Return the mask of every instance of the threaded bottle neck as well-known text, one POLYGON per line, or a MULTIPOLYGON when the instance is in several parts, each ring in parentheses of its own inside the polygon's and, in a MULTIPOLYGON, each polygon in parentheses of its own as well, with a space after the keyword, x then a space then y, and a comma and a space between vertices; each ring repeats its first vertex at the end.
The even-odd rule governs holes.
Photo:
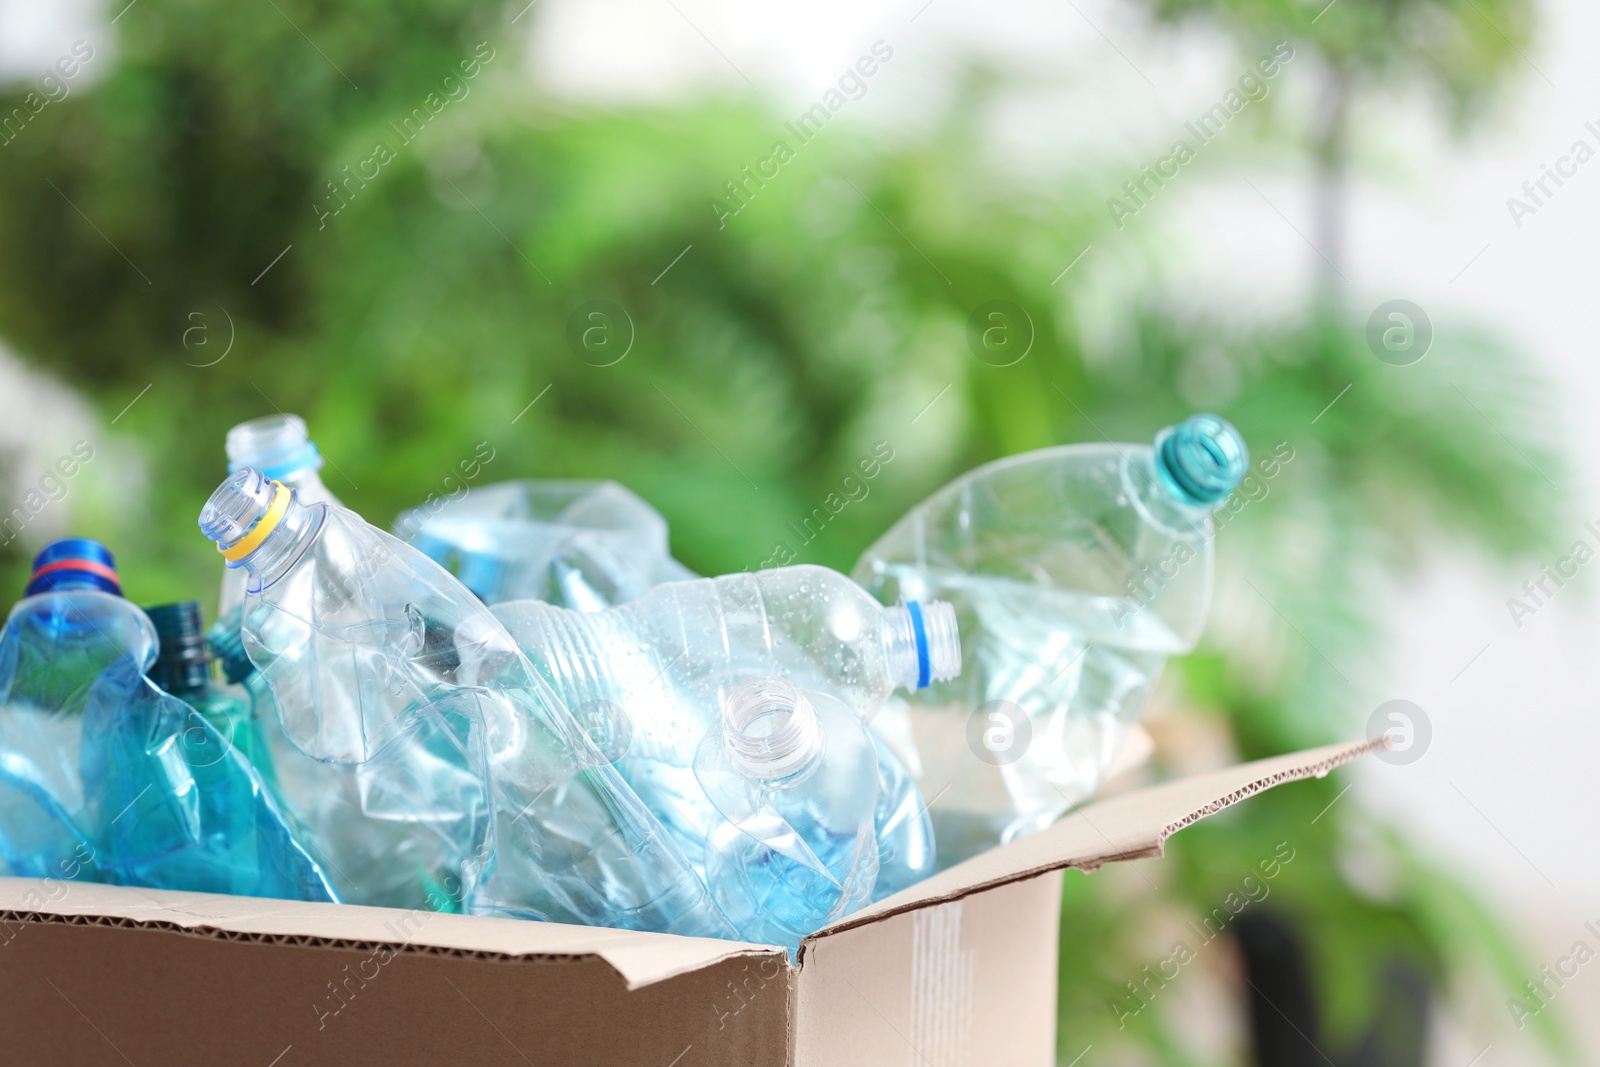
POLYGON ((937 681, 946 681, 957 677, 961 670, 961 652, 957 619, 953 605, 945 601, 922 602, 907 600, 885 610, 890 626, 890 661, 896 685, 909 690, 925 688, 937 681))
POLYGON ((724 704, 723 735, 725 748, 735 771, 748 780, 771 785, 792 778, 814 767, 822 759, 824 744, 816 710, 806 696, 784 679, 773 677, 747 683, 728 696, 724 704))
POLYGON ((1237 429, 1224 419, 1212 414, 1196 414, 1176 426, 1163 430, 1154 441, 1154 464, 1159 482, 1179 502, 1192 508, 1215 509, 1230 496, 1248 471, 1249 458, 1247 446, 1237 429))
POLYGON ((202 690, 212 683, 212 655, 206 644, 201 606, 197 601, 185 601, 145 608, 145 613, 154 626, 159 640, 159 653, 147 674, 160 688, 171 694, 181 696, 202 690))
POLYGON ((247 421, 228 430, 225 443, 230 473, 251 467, 260 470, 272 479, 283 480, 302 471, 315 471, 321 468, 323 461, 314 443, 310 440, 305 422, 297 415, 279 414, 247 421))
POLYGON ((327 511, 327 504, 304 505, 297 499, 295 491, 265 477, 260 471, 248 467, 231 475, 210 497, 200 513, 199 524, 202 534, 216 543, 230 567, 245 567, 250 575, 249 592, 260 592, 274 584, 297 562, 321 530, 327 511))

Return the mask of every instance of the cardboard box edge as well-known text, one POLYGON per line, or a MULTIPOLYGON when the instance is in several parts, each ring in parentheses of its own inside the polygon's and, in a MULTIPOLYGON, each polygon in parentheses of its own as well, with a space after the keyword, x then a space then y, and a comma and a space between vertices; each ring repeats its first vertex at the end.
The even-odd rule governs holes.
MULTIPOLYGON (((1066 869, 1094 870, 1108 863, 1162 856, 1165 842, 1173 833, 1239 802, 1286 782, 1324 777, 1333 770, 1385 745, 1383 737, 1304 750, 1151 786, 1107 799, 1104 804, 1122 803, 1170 787, 1192 787, 1212 778, 1234 781, 1243 772, 1246 780, 1178 819, 1152 829, 1151 839, 1143 847, 1033 864, 957 887, 931 897, 916 895, 916 886, 903 892, 907 899, 899 904, 892 896, 868 909, 843 918, 806 938, 801 947, 802 963, 806 944, 922 908, 959 900, 1001 885, 1033 879, 1066 869), (1291 762, 1300 757, 1317 757, 1301 763, 1291 762)), ((1079 810, 1093 812, 1098 804, 1079 810)))

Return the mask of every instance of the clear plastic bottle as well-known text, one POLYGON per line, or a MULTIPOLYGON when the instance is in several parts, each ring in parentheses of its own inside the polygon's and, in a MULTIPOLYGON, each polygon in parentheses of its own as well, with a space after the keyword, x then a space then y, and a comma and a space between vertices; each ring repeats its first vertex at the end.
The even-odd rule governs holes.
POLYGON ((878 874, 871 900, 875 903, 934 874, 936 861, 935 834, 928 805, 902 761, 873 729, 872 736, 876 749, 878 773, 878 804, 875 815, 875 830, 879 854, 878 874))
POLYGON ((112 555, 96 542, 74 539, 49 545, 39 556, 26 598, 14 608, 0 644, 0 847, 15 872, 38 877, 87 877, 137 886, 323 901, 336 899, 317 865, 306 855, 259 775, 244 757, 197 712, 155 686, 144 674, 156 660, 159 639, 148 617, 122 598, 112 555))
POLYGON ((870 903, 879 870, 875 818, 878 807, 878 762, 871 731, 850 706, 824 694, 802 691, 779 677, 750 682, 728 695, 720 728, 710 731, 698 747, 694 767, 697 780, 716 811, 706 850, 707 879, 715 899, 746 941, 784 945, 794 954, 804 936, 870 903))
POLYGON ((305 831, 301 840, 327 873, 343 903, 450 912, 463 911, 465 889, 461 842, 479 841, 490 800, 483 780, 456 761, 440 757, 425 744, 407 744, 389 757, 358 764, 331 763, 309 757, 284 734, 272 693, 247 655, 237 618, 232 623, 218 622, 207 636, 231 690, 250 708, 274 771, 273 785, 284 809, 305 831))
POLYGON ((1247 470, 1248 454, 1239 432, 1216 415, 1197 415, 1158 434, 1153 445, 1083 444, 1041 450, 990 463, 957 479, 914 508, 865 553, 852 574, 884 604, 903 598, 943 597, 954 603, 963 639, 964 666, 959 680, 919 692, 885 710, 887 733, 910 747, 903 754, 924 795, 940 797, 932 811, 942 867, 1044 827, 1094 791, 1168 656, 1192 650, 1204 626, 1213 570, 1211 512, 1228 498, 1247 470))
POLYGON ((287 739, 313 759, 368 766, 404 819, 437 803, 427 782, 407 779, 420 753, 476 778, 489 791, 488 811, 458 813, 468 831, 456 845, 469 910, 478 913, 709 936, 731 934, 701 881, 639 799, 589 743, 570 714, 483 605, 442 568, 411 547, 337 506, 300 504, 293 491, 248 468, 224 481, 202 510, 200 528, 249 579, 242 628, 244 647, 272 694, 287 739))
POLYGON ((953 676, 960 666, 960 644, 949 604, 911 602, 883 608, 847 577, 822 567, 805 565, 662 585, 629 603, 597 613, 581 613, 533 600, 496 605, 494 613, 646 803, 658 813, 690 858, 697 860, 713 815, 690 769, 701 740, 720 723, 725 701, 741 684, 776 675, 803 687, 837 694, 864 720, 872 716, 896 687, 914 689, 953 676))
MULTIPOLYGON (((230 428, 224 440, 230 474, 248 467, 262 471, 268 478, 277 480, 296 491, 303 504, 340 503, 321 481, 319 472, 325 462, 315 444, 310 440, 306 424, 300 416, 278 413, 247 421, 230 428)), ((219 602, 218 618, 225 618, 242 603, 245 593, 246 571, 232 568, 225 570, 219 602)))
POLYGON ((650 505, 621 485, 606 481, 548 481, 518 480, 476 488, 406 511, 395 522, 395 532, 454 574, 487 604, 531 598, 582 611, 594 611, 632 600, 657 584, 693 579, 694 574, 670 557, 666 522, 650 505))

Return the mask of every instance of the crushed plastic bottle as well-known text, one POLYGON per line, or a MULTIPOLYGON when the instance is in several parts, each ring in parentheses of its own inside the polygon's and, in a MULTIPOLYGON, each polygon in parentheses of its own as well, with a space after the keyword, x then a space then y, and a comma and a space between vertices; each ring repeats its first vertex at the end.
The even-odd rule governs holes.
MULTIPOLYGON (((960 668, 960 643, 950 605, 935 601, 882 607, 847 577, 817 565, 792 567, 661 585, 635 600, 599 613, 580 613, 534 600, 498 604, 493 612, 645 802, 660 816, 691 860, 699 859, 714 815, 691 770, 699 743, 720 724, 725 701, 743 683, 771 676, 839 696, 865 722, 896 688, 916 689, 953 676, 960 668)), ((927 850, 909 839, 897 863, 923 864, 927 850)), ((915 836, 915 822, 904 829, 915 836)))
POLYGON ((1224 502, 1246 472, 1249 454, 1237 430, 1216 415, 1198 415, 1157 435, 1153 446, 1098 444, 1057 447, 1003 459, 969 472, 915 507, 862 556, 853 576, 884 604, 903 598, 946 598, 956 606, 965 659, 959 680, 915 693, 885 709, 886 734, 897 739, 924 795, 941 797, 933 812, 941 868, 1000 843, 1040 830, 1094 791, 1169 656, 1192 650, 1203 628, 1213 575, 1211 511, 1224 502))
POLYGON ((703 883, 633 791, 594 749, 569 713, 483 604, 428 557, 336 505, 299 503, 293 491, 248 468, 225 480, 201 511, 200 528, 231 564, 251 572, 242 625, 244 647, 273 696, 286 737, 310 757, 333 763, 369 765, 408 817, 433 803, 427 783, 407 779, 408 766, 433 758, 482 782, 491 798, 487 811, 461 813, 469 832, 455 844, 469 912, 710 936, 731 936, 731 928, 712 903, 703 883))
POLYGON ((272 694, 246 653, 236 612, 234 620, 216 623, 207 636, 227 681, 251 709, 273 768, 273 785, 286 812, 306 831, 302 838, 345 903, 419 910, 458 912, 463 909, 464 886, 460 842, 478 840, 490 797, 481 779, 463 767, 435 755, 427 745, 408 745, 394 758, 358 764, 333 763, 311 758, 293 744, 284 733, 272 694))
POLYGON ((53 543, 40 553, 24 600, 13 609, 0 642, 0 850, 14 872, 36 877, 87 878, 136 886, 322 901, 337 899, 315 863, 306 855, 259 775, 246 759, 196 711, 158 688, 145 676, 159 653, 155 628, 142 611, 122 598, 113 558, 102 545, 81 538, 53 543))
MULTIPOLYGON (((310 440, 306 424, 300 416, 277 414, 250 420, 230 428, 224 440, 230 474, 248 467, 255 469, 295 490, 304 504, 340 503, 322 481, 319 472, 325 462, 315 444, 310 440)), ((247 570, 225 569, 217 617, 226 617, 242 603, 246 590, 247 570)))
POLYGON ((449 570, 488 605, 533 598, 580 611, 594 611, 632 600, 657 584, 693 579, 695 575, 670 557, 666 522, 645 501, 617 483, 604 481, 547 481, 521 480, 475 488, 405 512, 396 520, 394 532, 449 570))
POLYGON ((875 832, 879 854, 878 873, 871 900, 875 903, 917 883, 934 873, 936 860, 935 833, 928 803, 901 761, 875 729, 870 732, 876 749, 878 774, 878 806, 875 813, 875 832))
POLYGON ((878 763, 872 734, 852 708, 825 694, 803 692, 779 677, 752 681, 728 694, 720 728, 708 732, 695 755, 694 773, 717 816, 710 830, 706 852, 707 880, 716 901, 746 941, 784 945, 793 955, 805 936, 869 903, 879 870, 874 818, 878 807, 878 763))
POLYGON ((0 855, 14 874, 25 877, 99 879, 93 835, 88 823, 79 764, 83 730, 83 710, 96 677, 147 641, 148 622, 123 599, 112 555, 96 542, 73 538, 51 544, 37 555, 24 599, 13 608, 0 635, 0 855))

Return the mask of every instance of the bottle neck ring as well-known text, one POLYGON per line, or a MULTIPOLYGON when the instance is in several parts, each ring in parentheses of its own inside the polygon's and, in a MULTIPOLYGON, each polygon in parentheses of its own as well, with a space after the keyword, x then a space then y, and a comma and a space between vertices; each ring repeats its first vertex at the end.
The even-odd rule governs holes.
POLYGON ((728 697, 724 705, 723 730, 725 750, 736 772, 749 780, 770 784, 794 778, 818 764, 823 754, 823 738, 815 707, 797 688, 783 678, 763 678, 742 686, 728 697))

